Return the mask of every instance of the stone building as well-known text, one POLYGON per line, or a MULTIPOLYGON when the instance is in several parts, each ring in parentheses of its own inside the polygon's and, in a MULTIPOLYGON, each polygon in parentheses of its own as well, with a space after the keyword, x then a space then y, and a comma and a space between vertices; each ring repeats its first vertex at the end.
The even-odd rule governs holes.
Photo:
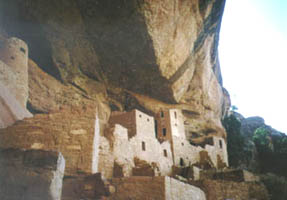
POLYGON ((101 137, 99 155, 99 170, 106 177, 144 175, 152 176, 161 175, 170 175, 172 172, 172 166, 181 167, 186 167, 203 161, 203 159, 207 159, 211 166, 216 167, 220 167, 224 162, 224 166, 228 166, 226 146, 224 139, 217 137, 210 138, 211 142, 202 147, 190 144, 185 135, 184 124, 184 118, 181 111, 176 109, 172 109, 159 112, 154 118, 138 110, 133 110, 129 112, 116 112, 112 113, 109 123, 112 128, 106 130, 105 137, 101 137), (207 157, 202 157, 200 152, 206 152, 207 157))
POLYGON ((156 136, 155 129, 154 118, 138 110, 134 110, 130 112, 118 112, 112 113, 109 124, 112 128, 106 130, 105 137, 101 137, 99 156, 99 170, 105 177, 138 175, 159 176, 171 175, 173 162, 172 159, 171 147, 169 141, 167 141, 160 143, 156 136), (115 170, 119 169, 119 171, 115 170))
POLYGON ((25 108, 28 98, 28 48, 27 44, 23 41, 17 38, 13 37, 0 42, 0 64, 1 68, 0 75, 0 79, 6 86, 9 90, 16 98, 21 105, 25 108))
POLYGON ((20 120, 26 117, 30 117, 32 116, 26 109, 26 105, 28 97, 28 48, 25 42, 17 38, 11 38, 4 40, 0 40, 0 111, 0 128, 4 128, 11 125, 16 121, 20 120))
POLYGON ((213 166, 219 167, 219 159, 228 166, 227 150, 225 141, 223 138, 215 137, 210 138, 211 142, 200 146, 191 145, 187 139, 185 134, 184 121, 184 117, 181 111, 177 109, 171 109, 169 110, 164 110, 160 112, 156 115, 155 125, 156 129, 156 135, 160 141, 169 141, 171 144, 171 148, 173 159, 174 166, 183 167, 188 166, 200 162, 200 152, 206 151, 212 162, 213 166))

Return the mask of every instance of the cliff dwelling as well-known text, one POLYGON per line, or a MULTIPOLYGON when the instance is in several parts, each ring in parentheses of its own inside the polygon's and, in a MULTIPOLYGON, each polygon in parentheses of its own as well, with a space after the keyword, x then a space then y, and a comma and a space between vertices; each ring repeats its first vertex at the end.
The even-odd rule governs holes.
POLYGON ((227 134, 221 120, 229 113, 230 103, 228 92, 223 89, 217 53, 218 36, 225 0, 197 1, 187 1, 171 0, 160 1, 70 0, 0 0, 0 200, 146 200, 219 200, 228 199, 245 200, 254 198, 266 200, 267 192, 257 176, 244 170, 230 168, 227 149, 227 134))

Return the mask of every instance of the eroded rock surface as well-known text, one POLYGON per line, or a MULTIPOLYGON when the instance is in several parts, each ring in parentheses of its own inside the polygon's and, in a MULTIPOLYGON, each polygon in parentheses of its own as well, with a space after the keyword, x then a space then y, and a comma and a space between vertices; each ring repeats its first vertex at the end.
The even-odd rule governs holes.
POLYGON ((61 153, 37 150, 30 150, 26 151, 17 149, 0 149, 0 198, 3 200, 17 200, 21 199, 26 200, 61 200, 62 186, 62 180, 64 175, 65 165, 65 161, 61 153))

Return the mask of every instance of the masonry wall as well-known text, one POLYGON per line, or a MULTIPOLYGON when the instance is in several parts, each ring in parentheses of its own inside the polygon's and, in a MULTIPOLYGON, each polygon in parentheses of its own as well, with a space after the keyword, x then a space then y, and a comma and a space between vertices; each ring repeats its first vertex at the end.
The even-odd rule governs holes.
POLYGON ((175 109, 170 109, 169 112, 170 123, 172 135, 178 137, 185 139, 186 139, 185 133, 184 122, 184 118, 182 114, 181 110, 175 109))
POLYGON ((251 183, 241 182, 241 183, 230 181, 209 180, 207 179, 202 182, 203 189, 205 192, 207 196, 207 200, 224 199, 241 200, 254 199, 267 200, 269 199, 267 190, 266 189, 264 185, 257 183, 251 183))
POLYGON ((172 200, 179 200, 177 199, 184 200, 206 200, 205 194, 200 188, 181 182, 175 179, 169 177, 165 177, 165 199, 172 200))
POLYGON ((174 165, 178 167, 185 167, 196 163, 200 161, 199 151, 205 150, 199 146, 198 147, 196 146, 191 145, 187 140, 177 137, 173 137, 173 141, 174 157, 174 165))
POLYGON ((217 165, 219 164, 218 157, 219 156, 224 163, 228 166, 228 164, 227 147, 225 141, 223 138, 216 137, 213 137, 214 145, 205 145, 205 149, 209 154, 210 157, 212 161, 216 167, 220 167, 217 165))
POLYGON ((106 130, 105 137, 101 137, 99 157, 99 170, 103 175, 104 177, 109 178, 117 176, 121 176, 128 177, 133 175, 133 168, 138 167, 135 163, 135 159, 139 160, 144 161, 152 168, 159 172, 154 175, 170 175, 172 171, 172 156, 170 148, 170 143, 168 142, 159 143, 157 139, 153 135, 149 137, 148 134, 136 135, 129 139, 128 136, 128 130, 124 127, 120 125, 116 124, 114 127, 106 130), (121 174, 115 173, 115 166, 121 166, 121 174))
POLYGON ((136 120, 135 116, 136 116, 135 112, 137 112, 134 110, 130 112, 113 112, 110 117, 109 123, 111 126, 117 124, 119 124, 128 129, 128 134, 129 138, 134 137, 132 136, 136 135, 136 120))
POLYGON ((156 114, 157 132, 157 137, 162 141, 172 141, 172 131, 170 123, 170 112, 167 110, 163 110, 156 114))
POLYGON ((95 135, 95 116, 94 112, 90 112, 87 110, 79 110, 75 109, 73 110, 62 110, 61 112, 42 115, 35 115, 33 118, 25 119, 6 129, 0 129, 0 147, 7 148, 12 147, 17 148, 32 149, 53 150, 62 152, 66 161, 66 166, 65 175, 71 175, 83 172, 88 173, 96 173, 94 165, 97 162, 95 156, 95 148, 96 148, 94 139, 95 135))
POLYGON ((157 139, 155 132, 155 124, 154 117, 148 115, 138 110, 134 110, 133 112, 134 112, 136 120, 135 119, 136 131, 136 136, 139 137, 144 138, 148 138, 157 139))
POLYGON ((172 178, 168 177, 130 177, 128 178, 115 178, 111 180, 111 184, 115 187, 115 193, 108 199, 127 200, 125 199, 141 200, 145 199, 152 200, 179 200, 177 199, 184 200, 206 200, 205 195, 202 190, 194 186, 187 184, 181 182, 172 178))
POLYGON ((17 38, 10 38, 0 42, 0 79, 2 82, 16 98, 25 109, 28 98, 28 49, 27 44, 23 41, 17 38))
POLYGON ((125 200, 129 199, 136 200, 141 200, 145 199, 152 200, 165 200, 165 178, 163 177, 146 177, 142 176, 144 177, 139 177, 119 178, 115 178, 111 180, 111 184, 115 187, 115 191, 117 191, 108 199, 113 200, 125 200))

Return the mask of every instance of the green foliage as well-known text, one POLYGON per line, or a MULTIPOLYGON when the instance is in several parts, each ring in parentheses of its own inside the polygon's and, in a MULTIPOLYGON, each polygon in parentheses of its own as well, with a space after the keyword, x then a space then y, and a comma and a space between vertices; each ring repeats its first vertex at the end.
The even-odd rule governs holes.
POLYGON ((274 152, 279 153, 287 153, 287 136, 276 136, 272 137, 272 139, 274 147, 274 152))
POLYGON ((227 146, 229 161, 230 166, 237 167, 239 164, 240 158, 244 157, 245 154, 244 149, 244 139, 242 135, 240 133, 241 124, 234 115, 230 115, 230 116, 225 118, 223 121, 223 126, 225 127, 227 134, 227 146))
POLYGON ((265 128, 264 127, 260 127, 256 129, 253 135, 253 140, 259 153, 262 152, 268 152, 273 151, 273 144, 270 136, 270 132, 265 128))
POLYGON ((287 180, 286 178, 277 176, 272 174, 267 174, 269 175, 262 176, 261 179, 266 187, 268 191, 270 196, 270 200, 286 200, 287 198, 287 180))
POLYGON ((238 110, 238 107, 234 105, 232 105, 231 108, 232 111, 234 111, 238 110))

